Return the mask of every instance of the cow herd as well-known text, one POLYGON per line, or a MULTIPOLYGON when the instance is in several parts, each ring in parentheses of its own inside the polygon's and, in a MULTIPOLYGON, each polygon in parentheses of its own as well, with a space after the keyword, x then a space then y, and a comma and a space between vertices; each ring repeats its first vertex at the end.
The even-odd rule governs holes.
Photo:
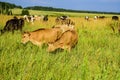
MULTIPOLYGON (((35 18, 36 17, 30 16, 25 15, 23 18, 19 18, 15 17, 14 18, 7 21, 6 24, 2 30, 1 29, 1 34, 2 34, 7 31, 12 31, 13 34, 14 32, 14 30, 20 30, 22 33, 22 43, 24 44, 28 42, 34 43, 33 44, 41 47, 43 44, 47 44, 48 46, 47 50, 48 52, 52 52, 60 48, 63 49, 64 49, 70 52, 73 47, 77 44, 78 40, 78 34, 74 27, 75 25, 75 23, 67 16, 62 16, 58 17, 55 19, 56 25, 52 26, 54 27, 48 28, 42 28, 29 32, 25 32, 23 33, 22 29, 24 25, 26 19, 27 22, 33 22, 35 18)), ((118 23, 119 17, 117 16, 112 16, 112 21, 117 21, 118 23)), ((99 19, 97 18, 103 19, 106 17, 104 16, 95 16, 94 19, 99 19)), ((42 18, 44 21, 48 21, 48 15, 47 15, 42 18)), ((89 20, 89 17, 87 16, 85 16, 85 20, 89 20)), ((111 27, 114 32, 114 26, 112 25, 111 27)), ((118 30, 119 32, 120 34, 120 24, 118 30)))
MULTIPOLYGON (((94 16, 93 19, 95 20, 104 19, 106 17, 104 16, 94 16)), ((90 17, 89 16, 85 16, 85 20, 88 21, 90 21, 90 17)))
POLYGON ((48 21, 48 15, 39 15, 41 16, 33 15, 25 15, 23 16, 24 20, 25 20, 29 23, 35 24, 34 23, 35 20, 39 20, 48 21))

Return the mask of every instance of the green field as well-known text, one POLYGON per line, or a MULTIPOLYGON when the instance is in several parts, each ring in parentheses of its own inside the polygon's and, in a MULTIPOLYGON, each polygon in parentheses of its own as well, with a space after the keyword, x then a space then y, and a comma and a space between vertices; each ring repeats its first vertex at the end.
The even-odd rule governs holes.
MULTIPOLYGON (((80 18, 81 14, 83 16, 87 14, 86 12, 86 14, 80 13, 70 13, 64 12, 66 13, 59 12, 62 14, 69 14, 77 17, 71 17, 72 20, 76 23, 75 27, 78 33, 79 37, 78 44, 70 51, 72 52, 63 51, 59 51, 51 53, 46 52, 47 46, 48 45, 44 45, 41 47, 34 45, 30 42, 26 43, 25 45, 21 43, 21 35, 20 31, 15 31, 14 35, 10 32, 8 32, 4 33, 6 34, 0 35, 0 80, 120 80, 120 36, 117 32, 117 30, 114 34, 108 25, 108 24, 111 20, 111 18, 108 18, 104 20, 101 20, 95 21, 92 19, 88 22, 83 19, 85 18, 80 18)), ((25 22, 24 31, 32 31, 39 28, 44 27, 46 28, 51 27, 55 24, 54 19, 55 21, 55 17, 50 17, 48 22, 46 23, 41 22, 43 21, 35 21, 34 25, 25 22)), ((11 19, 13 16, 0 15, 0 19, 4 19, 0 21, 0 29, 2 29, 8 19, 11 19)), ((37 11, 31 11, 31 14, 35 14, 40 15, 41 13, 43 14, 47 14, 52 15, 57 14, 58 16, 57 12, 37 11)), ((18 13, 16 9, 15 15, 17 12, 19 15, 20 11, 18 9, 18 13)), ((96 15, 94 14, 88 14, 89 15, 96 15)), ((105 15, 108 16, 113 16, 111 15, 105 15)))
MULTIPOLYGON (((68 12, 63 12, 49 11, 43 11, 33 10, 29 10, 31 16, 32 15, 45 15, 54 16, 67 15, 73 17, 82 17, 86 16, 93 17, 96 15, 99 16, 103 16, 110 17, 113 15, 111 14, 98 14, 86 13, 82 13, 68 12)), ((12 9, 13 14, 14 14, 18 15, 21 14, 22 10, 23 9, 12 9)), ((120 15, 116 15, 116 16, 120 16, 120 15)))

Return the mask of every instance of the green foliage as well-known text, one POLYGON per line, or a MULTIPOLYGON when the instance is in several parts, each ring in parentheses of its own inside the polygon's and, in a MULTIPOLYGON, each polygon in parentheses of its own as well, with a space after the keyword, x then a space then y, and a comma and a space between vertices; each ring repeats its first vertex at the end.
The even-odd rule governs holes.
POLYGON ((92 11, 78 10, 73 10, 69 9, 57 8, 50 7, 36 6, 29 6, 31 7, 26 7, 25 9, 38 10, 47 11, 51 11, 64 12, 70 12, 83 13, 91 13, 104 14, 115 14, 120 15, 120 13, 115 12, 117 13, 113 12, 102 12, 96 11, 92 11))
POLYGON ((29 11, 27 9, 23 9, 22 12, 21 16, 22 15, 29 15, 29 11))
POLYGON ((0 2, 0 7, 5 9, 5 7, 7 7, 11 9, 16 8, 21 8, 19 9, 23 8, 21 6, 17 6, 17 5, 5 2, 0 2))
MULTIPOLYGON (((91 31, 87 29, 81 29, 77 30, 79 35, 79 40, 77 46, 70 52, 62 51, 58 51, 55 53, 49 53, 46 51, 47 47, 47 44, 42 47, 40 47, 36 46, 29 42, 30 43, 25 44, 21 44, 21 35, 19 31, 16 31, 15 34, 9 33, 11 32, 6 33, 1 36, 0 37, 0 79, 3 80, 119 80, 120 78, 120 44, 120 36, 119 36, 115 34, 111 34, 109 30, 103 30, 105 29, 99 30, 91 31)), ((31 27, 26 26, 24 29, 28 30, 31 27)))
POLYGON ((3 14, 11 14, 12 10, 11 12, 10 9, 17 8, 23 8, 21 6, 17 6, 14 4, 9 3, 5 2, 0 2, 0 13, 3 14))
POLYGON ((12 10, 9 10, 8 13, 8 15, 12 15, 12 10))

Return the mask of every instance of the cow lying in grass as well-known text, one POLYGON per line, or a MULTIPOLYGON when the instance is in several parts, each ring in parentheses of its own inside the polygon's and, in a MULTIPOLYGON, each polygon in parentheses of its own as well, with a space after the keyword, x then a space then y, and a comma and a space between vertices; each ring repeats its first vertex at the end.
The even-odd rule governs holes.
POLYGON ((71 48, 75 46, 77 44, 78 40, 78 36, 76 31, 74 30, 68 30, 64 32, 59 39, 54 42, 55 43, 47 44, 49 45, 48 50, 48 52, 52 52, 59 48, 68 50, 70 53, 71 48))

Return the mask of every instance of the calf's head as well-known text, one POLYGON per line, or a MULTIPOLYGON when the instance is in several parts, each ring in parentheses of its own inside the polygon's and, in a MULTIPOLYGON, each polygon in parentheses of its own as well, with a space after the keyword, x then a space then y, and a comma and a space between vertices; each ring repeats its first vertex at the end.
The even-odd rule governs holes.
POLYGON ((55 48, 53 44, 47 44, 49 45, 47 50, 48 52, 52 52, 56 49, 55 48))
POLYGON ((22 42, 23 44, 27 43, 30 39, 30 33, 28 32, 24 32, 22 35, 22 42))

